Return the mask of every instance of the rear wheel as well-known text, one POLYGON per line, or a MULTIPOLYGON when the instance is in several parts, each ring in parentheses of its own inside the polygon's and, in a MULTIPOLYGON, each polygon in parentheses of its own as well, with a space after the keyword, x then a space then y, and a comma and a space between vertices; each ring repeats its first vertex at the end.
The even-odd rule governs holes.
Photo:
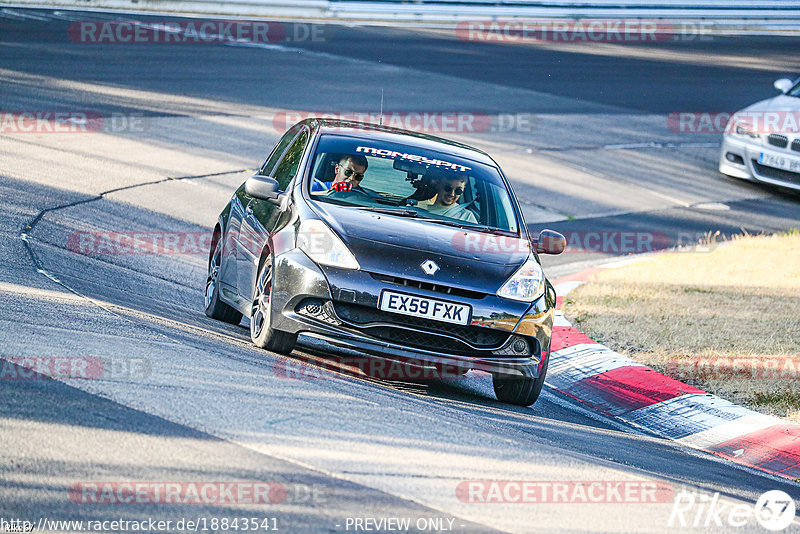
POLYGON ((213 250, 210 255, 207 280, 205 290, 205 311, 206 315, 212 318, 237 325, 241 322, 242 317, 242 313, 220 300, 219 295, 219 275, 222 253, 222 240, 220 235, 218 234, 213 246, 213 250))
POLYGON ((256 285, 250 320, 250 332, 253 343, 262 348, 282 354, 289 354, 293 349, 296 343, 297 335, 275 330, 271 327, 272 319, 271 297, 272 293, 272 260, 268 256, 259 272, 256 285))
POLYGON ((523 406, 529 406, 534 404, 538 398, 544 384, 549 358, 548 358, 538 378, 527 378, 496 374, 492 374, 494 391, 498 400, 502 402, 523 406))

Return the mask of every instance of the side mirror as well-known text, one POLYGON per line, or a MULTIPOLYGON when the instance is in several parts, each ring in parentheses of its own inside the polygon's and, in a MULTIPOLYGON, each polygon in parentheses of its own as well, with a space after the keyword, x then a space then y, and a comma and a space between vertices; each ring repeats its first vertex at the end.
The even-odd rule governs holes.
POLYGON ((265 200, 276 200, 279 196, 279 184, 274 178, 256 174, 250 177, 245 183, 245 190, 248 195, 255 198, 265 200))
POLYGON ((776 89, 782 93, 786 93, 794 84, 791 79, 782 78, 775 81, 773 85, 775 89, 776 89))
POLYGON ((541 254, 552 254, 554 255, 562 253, 566 248, 567 243, 565 237, 561 234, 552 230, 544 229, 532 240, 535 251, 541 254))

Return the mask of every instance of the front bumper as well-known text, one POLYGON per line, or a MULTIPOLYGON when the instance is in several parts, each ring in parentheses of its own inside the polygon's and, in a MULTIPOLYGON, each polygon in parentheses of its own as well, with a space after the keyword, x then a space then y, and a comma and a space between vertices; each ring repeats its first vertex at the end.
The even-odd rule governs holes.
POLYGON ((535 378, 540 376, 548 357, 554 312, 555 296, 549 284, 547 294, 533 303, 517 302, 491 295, 467 292, 463 295, 444 294, 426 287, 411 287, 398 284, 396 280, 372 273, 318 266, 301 251, 295 248, 277 256, 273 266, 272 327, 281 331, 308 335, 344 349, 350 349, 381 358, 417 361, 422 366, 454 366, 461 369, 473 369, 512 376, 535 378), (451 325, 381 312, 377 306, 382 289, 399 290, 421 296, 469 304, 473 310, 471 324, 466 326, 451 325), (527 342, 528 349, 522 354, 513 352, 510 347, 521 338, 527 342))
POLYGON ((764 146, 755 140, 751 141, 745 138, 737 137, 731 134, 724 134, 720 155, 719 171, 727 175, 756 182, 761 182, 782 187, 800 190, 800 174, 759 164, 758 160, 761 153, 765 153, 796 158, 800 157, 797 153, 793 155, 787 151, 764 146))

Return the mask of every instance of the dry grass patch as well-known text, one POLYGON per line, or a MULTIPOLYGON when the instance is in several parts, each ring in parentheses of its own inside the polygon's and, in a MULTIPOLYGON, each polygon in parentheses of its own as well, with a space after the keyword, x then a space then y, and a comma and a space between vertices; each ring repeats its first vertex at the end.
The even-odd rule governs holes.
POLYGON ((712 247, 706 252, 679 252, 656 255, 617 269, 603 271, 564 299, 564 312, 573 323, 593 338, 613 349, 669 375, 752 409, 800 422, 800 232, 774 236, 737 238, 723 246, 712 247))

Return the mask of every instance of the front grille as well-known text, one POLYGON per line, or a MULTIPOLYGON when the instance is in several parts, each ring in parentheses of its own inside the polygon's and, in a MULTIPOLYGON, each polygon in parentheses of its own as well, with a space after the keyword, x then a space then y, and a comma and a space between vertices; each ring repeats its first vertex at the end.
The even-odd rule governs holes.
POLYGON ((758 174, 766 177, 787 182, 800 184, 800 174, 771 167, 762 165, 756 160, 751 160, 754 168, 758 174))
POLYGON ((793 142, 791 144, 791 150, 800 152, 800 138, 793 140, 793 142))
POLYGON ((357 325, 370 335, 392 341, 408 344, 415 347, 431 349, 438 348, 446 348, 450 350, 469 351, 468 344, 479 349, 493 349, 502 346, 508 339, 510 333, 483 327, 458 325, 387 312, 371 307, 334 301, 334 308, 338 317, 344 321, 357 325), (380 325, 375 323, 385 323, 380 325))
POLYGON ((781 148, 786 148, 788 144, 788 138, 783 135, 773 133, 769 135, 767 139, 769 144, 781 148))
POLYGON ((449 295, 473 299, 480 299, 485 297, 484 293, 449 286, 441 284, 436 284, 429 282, 425 282, 374 273, 370 273, 373 278, 380 281, 399 285, 407 287, 417 288, 449 295))
POLYGON ((444 351, 455 354, 466 354, 475 353, 468 346, 454 339, 438 335, 422 332, 387 326, 373 327, 366 329, 366 333, 371 336, 380 339, 411 347, 435 351, 444 351))

